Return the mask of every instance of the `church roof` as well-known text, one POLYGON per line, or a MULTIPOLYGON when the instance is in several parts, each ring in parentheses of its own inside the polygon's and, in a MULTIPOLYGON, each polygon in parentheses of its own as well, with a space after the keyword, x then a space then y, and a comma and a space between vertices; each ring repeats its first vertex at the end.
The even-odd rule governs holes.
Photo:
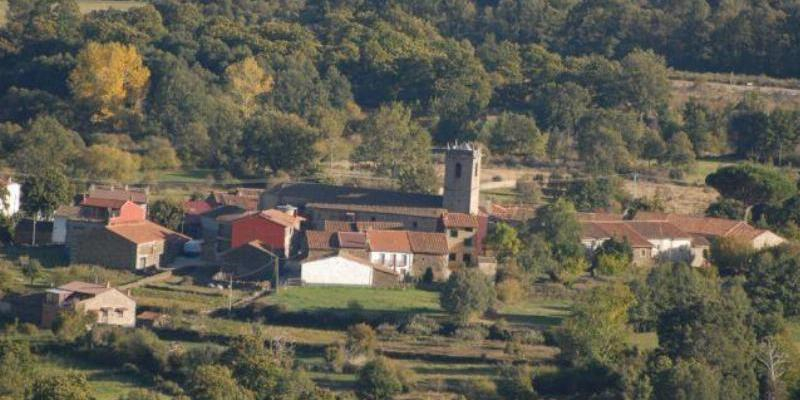
POLYGON ((311 203, 359 205, 405 207, 441 208, 443 203, 442 196, 416 193, 410 193, 380 189, 362 188, 303 182, 288 182, 267 190, 268 195, 276 196, 281 204, 290 204, 301 206, 311 203))

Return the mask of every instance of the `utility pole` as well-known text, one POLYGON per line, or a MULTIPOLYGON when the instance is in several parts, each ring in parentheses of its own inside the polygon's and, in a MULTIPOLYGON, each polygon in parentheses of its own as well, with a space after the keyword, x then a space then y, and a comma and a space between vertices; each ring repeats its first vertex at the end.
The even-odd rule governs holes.
POLYGON ((277 294, 279 290, 279 260, 276 254, 272 253, 274 266, 275 286, 275 293, 277 294))
POLYGON ((232 302, 233 295, 232 291, 233 279, 233 274, 232 272, 229 276, 229 315, 232 311, 232 306, 233 300, 232 302))

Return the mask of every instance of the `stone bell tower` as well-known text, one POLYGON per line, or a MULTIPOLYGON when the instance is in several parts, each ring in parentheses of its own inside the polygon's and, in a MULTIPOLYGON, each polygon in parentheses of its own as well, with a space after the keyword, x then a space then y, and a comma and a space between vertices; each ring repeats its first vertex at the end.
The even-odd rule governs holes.
POLYGON ((470 143, 459 144, 448 145, 445 154, 445 175, 444 184, 443 207, 452 213, 466 213, 476 215, 478 211, 480 188, 481 150, 470 143))

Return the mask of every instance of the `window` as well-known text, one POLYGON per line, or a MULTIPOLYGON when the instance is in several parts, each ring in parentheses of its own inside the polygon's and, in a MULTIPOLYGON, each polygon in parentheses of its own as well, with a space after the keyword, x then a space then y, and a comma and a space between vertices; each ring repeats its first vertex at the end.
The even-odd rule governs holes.
POLYGON ((466 238, 464 241, 464 246, 468 247, 472 247, 473 245, 473 238, 466 238))
POLYGON ((137 269, 143 269, 147 267, 147 257, 145 256, 139 258, 137 269))
POLYGON ((450 253, 449 256, 449 261, 456 261, 456 254, 454 253, 450 253))
POLYGON ((450 232, 450 237, 454 238, 458 237, 458 231, 455 229, 451 229, 450 232))
POLYGON ((418 228, 418 223, 417 221, 413 221, 412 223, 412 227, 415 229, 418 228))
POLYGON ((455 178, 460 178, 462 174, 462 167, 461 163, 456 163, 455 166, 455 178))
POLYGON ((466 230, 465 228, 466 232, 473 232, 473 228, 466 228, 466 230))
POLYGON ((464 254, 463 257, 463 261, 465 264, 469 264, 471 261, 471 255, 467 254, 464 254))
POLYGON ((118 318, 123 318, 124 316, 124 309, 118 308, 115 311, 117 319, 118 318))
POLYGON ((376 217, 372 217, 371 216, 370 221, 375 222, 376 221, 376 217))

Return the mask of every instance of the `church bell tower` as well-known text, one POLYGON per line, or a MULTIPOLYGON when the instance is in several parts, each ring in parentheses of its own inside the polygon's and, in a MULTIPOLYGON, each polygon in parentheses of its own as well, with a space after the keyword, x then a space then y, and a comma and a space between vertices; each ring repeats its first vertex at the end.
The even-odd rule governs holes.
POLYGON ((445 171, 443 205, 448 211, 456 213, 465 213, 474 215, 478 213, 480 186, 481 150, 470 143, 458 144, 448 146, 445 153, 445 171))

